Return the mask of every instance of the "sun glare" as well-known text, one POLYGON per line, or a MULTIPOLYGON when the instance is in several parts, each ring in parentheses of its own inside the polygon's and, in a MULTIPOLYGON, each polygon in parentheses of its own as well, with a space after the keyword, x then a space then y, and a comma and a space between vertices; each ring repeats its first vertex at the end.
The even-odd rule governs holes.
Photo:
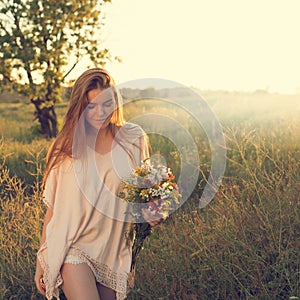
MULTIPOLYGON (((162 1, 130 0, 126 1, 116 0, 106 8, 106 23, 102 36, 104 46, 110 49, 113 55, 122 57, 123 63, 109 62, 106 66, 120 84, 134 79, 150 77, 163 78, 176 81, 189 86, 195 86, 201 89, 254 91, 263 89, 271 92, 294 93, 300 89, 300 43, 297 38, 300 21, 298 14, 300 7, 300 2, 296 0, 291 0, 284 2, 264 0, 241 1, 237 0, 219 1, 190 0, 186 2, 166 0, 162 1)), ((88 64, 84 60, 76 69, 79 74, 82 68, 88 64)))

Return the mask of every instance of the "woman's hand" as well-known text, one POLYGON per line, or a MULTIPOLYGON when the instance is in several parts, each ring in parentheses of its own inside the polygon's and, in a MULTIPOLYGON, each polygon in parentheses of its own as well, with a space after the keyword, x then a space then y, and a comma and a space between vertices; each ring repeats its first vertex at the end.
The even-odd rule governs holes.
POLYGON ((151 226, 155 226, 159 224, 162 220, 163 219, 163 215, 157 212, 155 214, 151 214, 150 211, 144 208, 142 208, 142 214, 144 218, 151 226))
MULTIPOLYGON (((41 294, 45 296, 45 290, 46 292, 45 286, 42 280, 44 272, 37 258, 35 277, 34 278, 34 279, 36 286, 38 290, 41 294)), ((45 242, 46 234, 46 228, 51 219, 53 215, 53 210, 50 208, 48 208, 45 215, 44 220, 43 231, 42 229, 41 245, 45 242)))
POLYGON ((40 293, 44 296, 45 296, 45 291, 46 291, 45 287, 42 282, 43 274, 43 270, 40 265, 40 264, 37 259, 36 270, 34 280, 37 288, 40 293))

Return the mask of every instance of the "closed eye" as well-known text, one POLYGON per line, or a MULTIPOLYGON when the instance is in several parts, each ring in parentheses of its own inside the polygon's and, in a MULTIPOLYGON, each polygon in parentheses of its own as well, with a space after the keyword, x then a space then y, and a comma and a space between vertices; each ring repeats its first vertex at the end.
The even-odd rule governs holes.
POLYGON ((109 101, 104 102, 103 106, 105 107, 109 107, 113 106, 114 103, 113 102, 111 98, 110 100, 107 100, 109 101))
POLYGON ((91 109, 95 108, 96 104, 94 103, 89 103, 87 106, 88 109, 91 109))

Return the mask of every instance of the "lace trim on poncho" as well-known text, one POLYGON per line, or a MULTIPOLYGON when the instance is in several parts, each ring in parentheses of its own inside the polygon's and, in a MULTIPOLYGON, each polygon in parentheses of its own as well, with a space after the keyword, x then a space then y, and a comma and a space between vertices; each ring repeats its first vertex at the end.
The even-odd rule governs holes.
POLYGON ((43 280, 45 284, 46 288, 46 295, 45 295, 48 300, 50 300, 54 297, 55 297, 60 300, 59 295, 59 290, 58 288, 63 282, 60 272, 56 280, 54 285, 50 285, 50 282, 54 282, 49 278, 50 276, 49 267, 44 258, 44 255, 42 254, 43 250, 46 250, 47 246, 46 241, 42 246, 37 254, 37 257, 44 272, 43 275, 43 280))
POLYGON ((96 281, 105 286, 115 291, 116 291, 117 300, 122 300, 126 298, 127 288, 127 283, 128 275, 124 274, 119 274, 113 271, 106 265, 98 262, 94 260, 81 250, 76 247, 71 247, 68 253, 68 256, 71 255, 78 257, 79 261, 85 262, 91 269, 94 274, 96 281))
MULTIPOLYGON (((82 263, 86 263, 91 269, 95 277, 97 282, 115 291, 116 291, 116 299, 121 300, 125 299, 128 292, 127 287, 128 287, 127 283, 128 279, 133 280, 134 274, 119 274, 113 271, 106 265, 98 262, 94 260, 81 250, 76 247, 71 247, 66 257, 68 259, 63 263, 71 263, 75 264, 82 263), (77 258, 74 260, 70 260, 72 256, 77 258)), ((38 254, 38 258, 42 267, 44 271, 43 279, 45 283, 46 287, 46 298, 49 300, 55 297, 59 299, 59 287, 63 282, 60 272, 54 286, 49 286, 50 281, 49 276, 48 267, 42 255, 38 254)), ((41 250, 46 248, 46 244, 44 244, 41 250)), ((132 281, 128 284, 132 287, 132 281)))

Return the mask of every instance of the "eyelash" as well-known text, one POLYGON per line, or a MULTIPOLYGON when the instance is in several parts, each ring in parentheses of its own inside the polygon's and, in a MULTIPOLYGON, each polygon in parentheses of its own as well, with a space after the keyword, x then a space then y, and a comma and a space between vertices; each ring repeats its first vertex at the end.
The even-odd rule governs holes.
POLYGON ((92 109, 95 108, 95 104, 90 104, 90 102, 87 106, 88 109, 92 109))
POLYGON ((103 105, 106 107, 111 107, 113 104, 113 102, 111 101, 103 105))
MULTIPOLYGON (((96 105, 97 104, 91 103, 90 102, 87 106, 88 109, 94 109, 96 105)), ((111 107, 113 104, 113 102, 111 101, 102 105, 105 107, 111 107)))

